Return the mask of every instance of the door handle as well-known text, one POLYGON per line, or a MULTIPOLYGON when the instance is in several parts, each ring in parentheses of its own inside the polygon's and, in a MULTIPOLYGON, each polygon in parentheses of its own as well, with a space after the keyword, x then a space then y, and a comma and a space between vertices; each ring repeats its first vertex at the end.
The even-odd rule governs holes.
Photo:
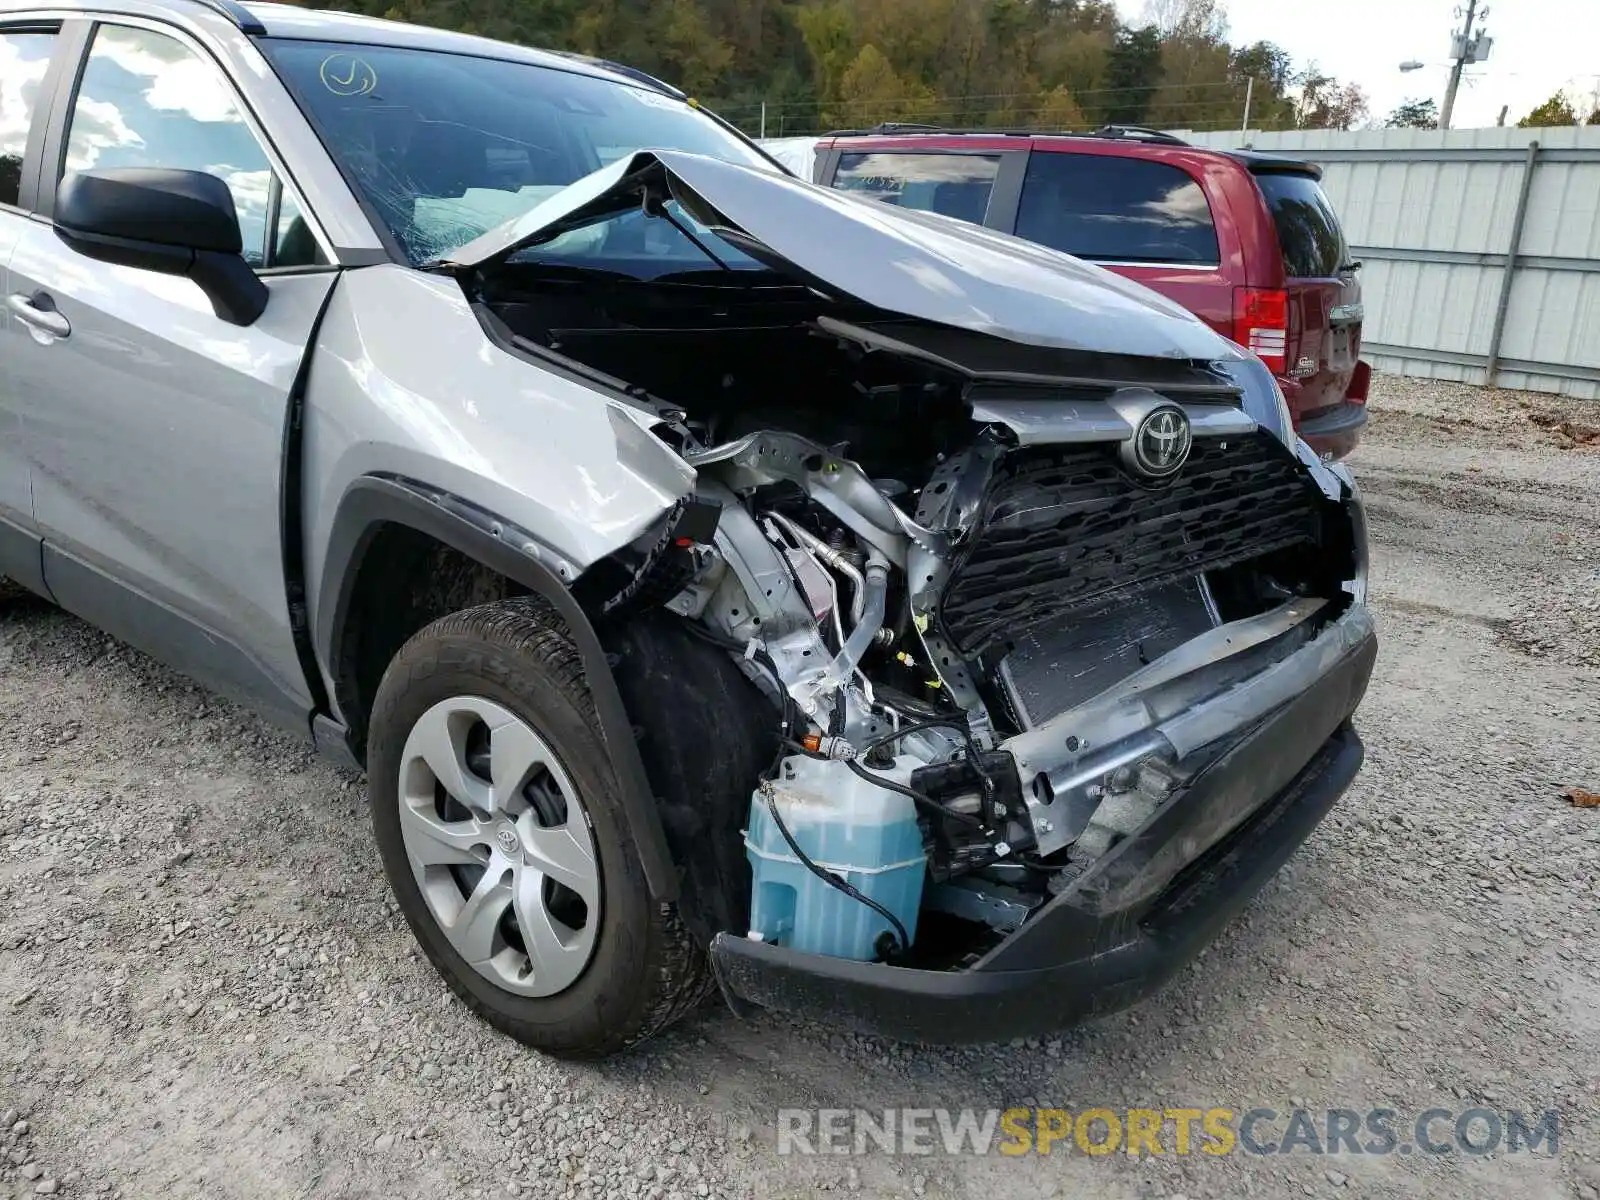
POLYGON ((56 309, 53 299, 46 293, 41 291, 33 295, 13 294, 7 297, 6 304, 9 311, 23 323, 33 329, 57 339, 69 337, 71 330, 71 325, 67 318, 56 309))

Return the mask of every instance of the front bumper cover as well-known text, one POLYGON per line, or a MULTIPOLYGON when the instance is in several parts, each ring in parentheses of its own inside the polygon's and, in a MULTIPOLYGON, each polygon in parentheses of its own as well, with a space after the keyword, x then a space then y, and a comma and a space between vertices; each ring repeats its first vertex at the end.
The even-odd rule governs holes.
POLYGON ((788 1011, 828 1023, 905 1040, 939 1044, 986 1042, 1040 1034, 1128 1006, 1154 991, 1197 955, 1277 871, 1343 793, 1361 766, 1364 747, 1348 720, 1368 687, 1377 641, 1370 633, 1302 693, 1254 725, 1135 833, 1124 839, 1022 926, 967 970, 921 970, 810 955, 720 932, 709 947, 712 966, 724 995, 737 1012, 754 1005, 788 1011))

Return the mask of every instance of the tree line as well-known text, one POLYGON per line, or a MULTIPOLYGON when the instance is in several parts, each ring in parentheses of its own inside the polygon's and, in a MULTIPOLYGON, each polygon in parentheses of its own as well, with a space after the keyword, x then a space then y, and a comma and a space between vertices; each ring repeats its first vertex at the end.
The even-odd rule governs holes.
POLYGON ((335 7, 532 45, 582 52, 627 63, 673 83, 754 134, 764 117, 768 135, 809 133, 898 121, 960 126, 1084 129, 1110 123, 1196 129, 1239 128, 1248 114, 1252 129, 1353 128, 1368 120, 1367 98, 1357 86, 1336 80, 1312 64, 1297 66, 1286 51, 1271 42, 1232 44, 1221 0, 1149 0, 1141 21, 1122 21, 1112 0, 335 0, 335 7))

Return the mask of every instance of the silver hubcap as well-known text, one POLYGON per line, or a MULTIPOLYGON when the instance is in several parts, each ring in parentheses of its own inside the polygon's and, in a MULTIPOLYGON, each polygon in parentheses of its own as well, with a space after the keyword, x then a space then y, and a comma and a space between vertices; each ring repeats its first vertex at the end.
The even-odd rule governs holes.
POLYGON ((504 989, 526 996, 550 996, 567 988, 579 977, 592 955, 601 912, 598 866, 588 817, 571 782, 549 745, 525 722, 500 705, 479 697, 461 697, 436 704, 417 721, 405 743, 400 780, 399 812, 403 841, 415 878, 432 915, 451 944, 474 969, 504 989))

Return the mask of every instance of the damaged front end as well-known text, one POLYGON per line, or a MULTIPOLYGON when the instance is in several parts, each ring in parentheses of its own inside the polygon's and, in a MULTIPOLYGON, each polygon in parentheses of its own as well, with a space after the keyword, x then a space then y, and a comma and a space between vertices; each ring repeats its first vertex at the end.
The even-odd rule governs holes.
POLYGON ((495 246, 477 248, 454 265, 492 336, 515 352, 628 395, 697 474, 693 494, 648 535, 578 581, 605 617, 663 609, 724 650, 766 698, 781 753, 741 799, 747 891, 714 907, 740 916, 711 939, 712 962, 729 1001, 787 1008, 923 1041, 990 1039, 1040 1031, 1138 998, 1194 953, 1298 845, 1355 774, 1362 752, 1348 721, 1366 688, 1376 645, 1365 603, 1365 523, 1353 481, 1297 444, 1271 374, 1199 325, 1102 273, 1006 239, 683 156, 641 154, 495 246))

